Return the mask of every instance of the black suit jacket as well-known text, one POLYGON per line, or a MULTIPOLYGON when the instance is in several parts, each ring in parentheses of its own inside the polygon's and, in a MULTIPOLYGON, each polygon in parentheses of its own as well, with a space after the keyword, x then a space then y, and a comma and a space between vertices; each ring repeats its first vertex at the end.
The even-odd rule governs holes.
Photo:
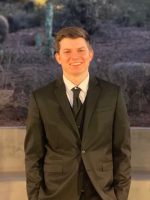
POLYGON ((86 100, 86 109, 83 130, 83 137, 81 141, 79 132, 75 121, 66 95, 65 86, 62 79, 56 80, 44 87, 33 92, 30 102, 27 123, 27 132, 25 140, 25 160, 26 166, 27 188, 28 196, 29 200, 71 200, 79 200, 78 183, 78 172, 80 160, 82 159, 89 177, 93 185, 100 196, 104 200, 127 200, 130 184, 130 134, 127 113, 125 104, 119 87, 97 78, 90 79, 86 100))

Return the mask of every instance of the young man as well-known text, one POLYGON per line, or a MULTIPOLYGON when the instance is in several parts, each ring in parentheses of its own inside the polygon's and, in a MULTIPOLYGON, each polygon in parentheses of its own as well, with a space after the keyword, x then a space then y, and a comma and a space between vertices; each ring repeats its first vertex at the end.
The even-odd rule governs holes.
POLYGON ((57 61, 62 67, 63 75, 60 79, 55 80, 46 86, 33 92, 30 103, 29 108, 27 124, 27 132, 25 140, 25 156, 28 200, 127 200, 130 186, 130 138, 128 118, 124 101, 119 87, 105 81, 89 76, 89 69, 90 63, 93 58, 93 51, 88 33, 80 27, 68 27, 60 30, 56 36, 56 52, 55 56, 57 61))

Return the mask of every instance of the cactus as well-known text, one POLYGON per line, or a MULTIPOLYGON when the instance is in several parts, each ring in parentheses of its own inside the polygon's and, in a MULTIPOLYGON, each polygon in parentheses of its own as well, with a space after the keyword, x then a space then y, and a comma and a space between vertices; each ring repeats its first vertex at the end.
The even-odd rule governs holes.
POLYGON ((7 20, 4 16, 0 15, 0 43, 3 43, 5 40, 9 31, 9 25, 7 20))
POLYGON ((35 44, 37 48, 42 46, 42 39, 40 34, 38 33, 36 33, 35 38, 35 44))
POLYGON ((52 33, 53 17, 53 5, 50 3, 47 4, 46 13, 45 26, 46 42, 46 46, 45 51, 46 55, 51 55, 49 54, 53 55, 53 51, 52 44, 53 42, 52 33))

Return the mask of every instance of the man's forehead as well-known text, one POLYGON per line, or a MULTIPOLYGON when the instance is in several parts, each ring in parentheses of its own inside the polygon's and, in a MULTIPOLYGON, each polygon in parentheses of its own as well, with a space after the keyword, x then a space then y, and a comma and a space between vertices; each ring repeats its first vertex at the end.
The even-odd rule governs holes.
POLYGON ((75 38, 71 39, 73 38, 63 38, 60 42, 60 46, 63 48, 67 48, 65 47, 72 48, 74 47, 79 48, 85 48, 87 45, 87 41, 83 38, 79 38, 81 37, 77 38, 73 39, 75 38), (73 47, 72 45, 73 43, 73 47))
POLYGON ((67 37, 63 38, 60 42, 60 43, 69 41, 69 42, 73 41, 72 42, 76 41, 85 42, 86 43, 87 42, 84 38, 80 37, 74 38, 67 37))

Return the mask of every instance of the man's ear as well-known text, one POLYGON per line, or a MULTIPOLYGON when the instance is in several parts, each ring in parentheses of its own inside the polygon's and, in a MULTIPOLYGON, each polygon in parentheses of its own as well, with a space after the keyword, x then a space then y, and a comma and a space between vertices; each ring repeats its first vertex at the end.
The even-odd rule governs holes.
POLYGON ((60 60, 60 56, 58 52, 55 53, 55 58, 59 65, 60 64, 61 64, 60 60))
POLYGON ((90 58, 91 62, 94 56, 94 50, 92 48, 90 51, 90 58))

